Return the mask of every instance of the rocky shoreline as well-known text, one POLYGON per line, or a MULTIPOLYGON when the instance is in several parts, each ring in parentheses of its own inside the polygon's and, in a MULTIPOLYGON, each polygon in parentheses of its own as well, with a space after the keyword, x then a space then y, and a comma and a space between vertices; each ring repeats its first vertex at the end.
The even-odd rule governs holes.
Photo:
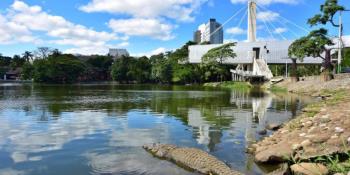
POLYGON ((255 157, 255 162, 266 164, 271 164, 282 163, 281 168, 270 174, 293 174, 316 175, 330 174, 345 175, 350 174, 350 78, 346 79, 334 80, 327 82, 308 81, 293 83, 283 82, 276 86, 286 88, 290 92, 309 95, 323 99, 313 104, 308 105, 300 116, 288 122, 279 128, 275 133, 259 142, 251 145, 248 149, 255 157))

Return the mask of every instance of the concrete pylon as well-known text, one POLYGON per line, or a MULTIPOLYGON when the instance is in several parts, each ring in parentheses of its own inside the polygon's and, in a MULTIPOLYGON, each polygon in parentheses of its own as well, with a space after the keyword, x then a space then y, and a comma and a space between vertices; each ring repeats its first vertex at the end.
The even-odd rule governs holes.
POLYGON ((255 42, 256 40, 256 4, 255 0, 249 0, 248 3, 248 33, 248 41, 251 42, 255 42))

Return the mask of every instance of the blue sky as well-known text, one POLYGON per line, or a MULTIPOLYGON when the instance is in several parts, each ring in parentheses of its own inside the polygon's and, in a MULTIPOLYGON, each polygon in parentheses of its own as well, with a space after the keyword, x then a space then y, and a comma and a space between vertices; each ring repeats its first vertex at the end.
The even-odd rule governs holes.
MULTIPOLYGON (((238 12, 236 16, 224 26, 225 41, 242 41, 246 39, 247 20, 245 16, 247 0, 0 0, 0 53, 7 55, 20 54, 27 50, 31 51, 40 46, 47 46, 58 49, 67 53, 96 54, 106 54, 109 47, 126 48, 133 55, 149 55, 178 48, 193 37, 193 33, 199 25, 206 22, 210 18, 215 18, 222 23, 238 12), (238 25, 242 19, 241 25, 238 25)), ((325 0, 257 0, 259 5, 258 10, 258 36, 259 40, 288 39, 294 39, 307 33, 301 28, 310 30, 305 21, 319 11, 319 7, 325 0), (298 27, 291 23, 297 23, 298 27)), ((350 12, 344 15, 344 30, 345 35, 350 35, 350 12)), ((339 0, 339 3, 350 9, 350 3, 346 0, 339 0)), ((337 30, 328 26, 331 35, 337 35, 337 30)))

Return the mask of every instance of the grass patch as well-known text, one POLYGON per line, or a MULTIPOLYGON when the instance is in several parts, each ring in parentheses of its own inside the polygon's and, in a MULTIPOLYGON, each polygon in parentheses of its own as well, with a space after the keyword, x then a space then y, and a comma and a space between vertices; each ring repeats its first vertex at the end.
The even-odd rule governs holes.
POLYGON ((254 87, 249 83, 247 82, 240 82, 224 81, 226 82, 221 82, 205 83, 204 86, 207 87, 217 87, 230 89, 241 90, 249 90, 254 87))
POLYGON ((288 92, 287 88, 282 87, 274 85, 273 85, 268 89, 272 92, 288 93, 286 92, 288 92))

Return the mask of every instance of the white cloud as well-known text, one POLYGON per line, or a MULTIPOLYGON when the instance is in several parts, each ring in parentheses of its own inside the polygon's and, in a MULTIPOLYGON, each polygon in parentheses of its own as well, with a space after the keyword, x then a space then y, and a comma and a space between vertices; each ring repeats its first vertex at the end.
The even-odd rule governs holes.
POLYGON ((159 48, 149 51, 150 52, 140 53, 134 54, 134 56, 139 56, 137 57, 145 56, 149 57, 153 55, 158 55, 156 54, 164 53, 168 51, 170 51, 173 49, 167 49, 163 47, 159 47, 159 48))
POLYGON ((81 48, 83 52, 89 48, 89 53, 100 53, 101 49, 99 48, 105 48, 109 46, 109 42, 116 40, 123 40, 124 46, 128 39, 128 37, 118 37, 115 33, 111 33, 102 31, 95 31, 95 30, 82 25, 73 23, 60 16, 51 15, 46 12, 39 6, 29 6, 24 1, 16 0, 8 10, 6 17, 0 16, 0 44, 16 43, 21 42, 29 42, 29 43, 41 41, 32 34, 35 32, 43 32, 45 35, 50 37, 50 40, 46 42, 61 45, 75 46, 72 50, 78 51, 75 53, 80 53, 79 49, 81 48))
POLYGON ((182 21, 193 21, 194 19, 193 14, 201 5, 208 0, 161 0, 163 1, 155 0, 93 0, 85 5, 80 7, 80 10, 87 12, 104 12, 120 14, 125 14, 130 15, 137 18, 148 18, 165 17, 182 21))
POLYGON ((227 28, 226 33, 233 35, 239 35, 246 34, 246 31, 245 30, 238 27, 233 27, 228 29, 227 28))
MULTIPOLYGON (((300 0, 256 0, 257 3, 261 5, 267 5, 275 3, 288 4, 295 4, 299 3, 300 0)), ((249 1, 247 0, 232 0, 230 1, 234 4, 241 3, 246 3, 249 1)))
POLYGON ((260 20, 268 22, 271 21, 276 21, 280 15, 278 13, 270 11, 263 11, 265 12, 261 12, 257 13, 257 19, 260 20))
POLYGON ((160 21, 156 19, 147 19, 137 18, 134 18, 130 19, 123 19, 117 20, 113 19, 109 21, 109 26, 113 31, 118 33, 122 33, 129 36, 148 36, 152 38, 163 40, 169 40, 174 38, 173 34, 171 33, 173 28, 175 28, 173 26, 169 24, 165 24, 160 21))
POLYGON ((10 21, 6 18, 4 16, 0 15, 0 44, 10 44, 18 42, 23 43, 33 42, 35 43, 39 42, 39 39, 33 36, 31 32, 26 26, 15 23, 10 21))
POLYGON ((274 33, 278 34, 285 33, 287 30, 287 28, 279 28, 281 27, 277 28, 274 30, 274 33))

